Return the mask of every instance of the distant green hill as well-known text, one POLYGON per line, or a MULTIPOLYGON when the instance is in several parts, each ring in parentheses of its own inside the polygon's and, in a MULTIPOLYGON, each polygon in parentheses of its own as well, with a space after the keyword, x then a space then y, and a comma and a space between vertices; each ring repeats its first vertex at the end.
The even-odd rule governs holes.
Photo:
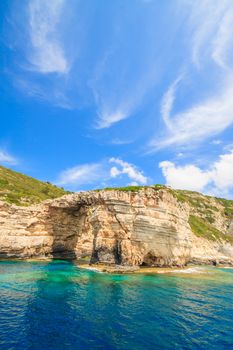
POLYGON ((0 199, 12 204, 21 205, 25 206, 37 203, 47 199, 57 198, 67 193, 64 189, 55 186, 47 182, 43 182, 35 179, 31 177, 25 175, 11 170, 0 165, 0 199))

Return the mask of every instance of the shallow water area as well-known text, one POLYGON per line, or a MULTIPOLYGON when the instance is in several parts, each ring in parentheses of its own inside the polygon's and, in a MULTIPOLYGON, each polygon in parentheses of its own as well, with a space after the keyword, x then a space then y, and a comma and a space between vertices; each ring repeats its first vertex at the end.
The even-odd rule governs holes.
POLYGON ((233 268, 199 267, 192 267, 158 273, 109 274, 96 271, 83 269, 69 261, 4 261, 0 262, 0 350, 31 350, 116 349, 228 349, 233 348, 233 268))

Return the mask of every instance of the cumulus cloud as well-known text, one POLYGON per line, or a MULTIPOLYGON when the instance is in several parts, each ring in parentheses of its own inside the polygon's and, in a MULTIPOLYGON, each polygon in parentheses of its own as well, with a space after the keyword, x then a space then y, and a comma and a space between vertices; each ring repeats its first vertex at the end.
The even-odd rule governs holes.
MULTIPOLYGON (((56 184, 60 186, 64 186, 72 190, 77 190, 84 186, 89 188, 98 187, 108 187, 113 185, 112 180, 116 179, 122 186, 126 185, 137 184, 144 185, 148 182, 148 178, 134 165, 124 161, 118 158, 109 158, 111 159, 106 159, 98 163, 88 163, 75 166, 67 169, 61 172, 58 177, 56 184), (120 178, 123 174, 126 178, 123 178, 123 184, 120 178)), ((114 185, 118 185, 115 182, 114 185)))
POLYGON ((121 172, 118 168, 114 166, 114 168, 113 166, 110 170, 110 176, 112 177, 116 177, 120 175, 121 173, 121 172))
POLYGON ((33 0, 29 2, 29 31, 31 43, 31 50, 28 55, 28 58, 33 68, 41 73, 65 73, 68 71, 69 67, 64 51, 58 37, 57 29, 62 13, 62 8, 65 0, 33 0))
POLYGON ((159 165, 162 170, 164 176, 166 180, 166 184, 174 188, 181 189, 186 189, 196 191, 202 191, 209 182, 209 174, 202 171, 201 169, 194 165, 190 164, 183 166, 177 166, 173 163, 168 161, 162 161, 159 165))
POLYGON ((19 162, 18 161, 15 157, 11 155, 7 152, 3 150, 0 150, 0 162, 4 164, 15 165, 19 162))
POLYGON ((213 168, 212 172, 212 176, 215 186, 219 189, 223 189, 224 191, 228 191, 228 190, 233 188, 233 149, 231 152, 220 156, 219 160, 215 162, 213 168))
POLYGON ((198 191, 203 191, 207 193, 217 195, 228 196, 233 189, 233 149, 230 152, 219 156, 219 157, 209 168, 204 170, 197 166, 192 164, 181 165, 177 165, 173 162, 165 161, 161 162, 159 165, 166 180, 166 184, 178 189, 184 189, 198 191))
POLYGON ((133 180, 134 184, 137 183, 137 184, 146 185, 148 181, 148 178, 141 172, 143 171, 138 170, 134 165, 124 161, 118 158, 112 158, 109 160, 111 164, 112 163, 116 164, 118 166, 115 166, 110 169, 110 173, 111 177, 117 177, 121 175, 126 174, 129 178, 129 179, 133 180))

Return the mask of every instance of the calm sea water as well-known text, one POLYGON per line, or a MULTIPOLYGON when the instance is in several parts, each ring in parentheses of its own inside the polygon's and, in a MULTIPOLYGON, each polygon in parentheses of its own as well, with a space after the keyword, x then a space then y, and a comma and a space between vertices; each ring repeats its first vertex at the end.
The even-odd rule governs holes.
POLYGON ((40 350, 120 349, 219 349, 233 349, 233 269, 226 269, 206 268, 191 274, 180 273, 152 275, 111 275, 80 269, 72 263, 63 261, 45 262, 10 262, 0 262, 0 350, 25 350, 29 349, 40 350))

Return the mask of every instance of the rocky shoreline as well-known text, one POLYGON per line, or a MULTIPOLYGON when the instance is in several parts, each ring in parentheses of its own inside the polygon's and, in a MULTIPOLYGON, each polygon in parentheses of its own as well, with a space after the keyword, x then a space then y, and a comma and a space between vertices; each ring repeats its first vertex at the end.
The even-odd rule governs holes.
POLYGON ((213 229, 217 232, 222 232, 221 237, 204 236, 196 235, 192 230, 189 219, 194 210, 188 203, 179 201, 169 189, 142 188, 139 192, 123 191, 98 191, 84 192, 67 195, 57 199, 45 201, 38 205, 23 207, 0 202, 0 258, 20 258, 25 259, 32 258, 84 260, 87 264, 104 264, 108 266, 116 266, 119 271, 130 268, 134 271, 140 267, 183 267, 189 264, 205 265, 233 264, 232 221, 223 215, 223 207, 212 199, 211 206, 215 205, 213 229))
POLYGON ((207 267, 228 268, 233 268, 233 264, 229 264, 209 265, 210 264, 204 265, 193 265, 191 264, 187 266, 181 267, 152 267, 126 266, 118 265, 112 266, 114 265, 98 264, 81 264, 77 263, 77 266, 82 269, 99 272, 103 273, 116 274, 127 274, 131 273, 136 274, 158 274, 169 273, 186 273, 193 272, 200 273, 200 269, 207 267))
MULTIPOLYGON (((74 260, 66 259, 66 260, 71 262, 79 268, 81 269, 98 272, 112 274, 148 274, 179 273, 183 273, 191 271, 199 273, 199 270, 206 267, 227 268, 233 268, 233 261, 225 262, 227 261, 218 262, 217 264, 205 261, 201 264, 190 263, 185 266, 174 266, 170 267, 168 266, 164 267, 152 266, 129 266, 112 264, 100 263, 87 263, 82 260, 74 260)), ((51 262, 55 260, 59 261, 64 259, 57 259, 45 257, 38 257, 36 258, 0 258, 0 262, 3 261, 13 261, 33 263, 42 262, 51 262)))

